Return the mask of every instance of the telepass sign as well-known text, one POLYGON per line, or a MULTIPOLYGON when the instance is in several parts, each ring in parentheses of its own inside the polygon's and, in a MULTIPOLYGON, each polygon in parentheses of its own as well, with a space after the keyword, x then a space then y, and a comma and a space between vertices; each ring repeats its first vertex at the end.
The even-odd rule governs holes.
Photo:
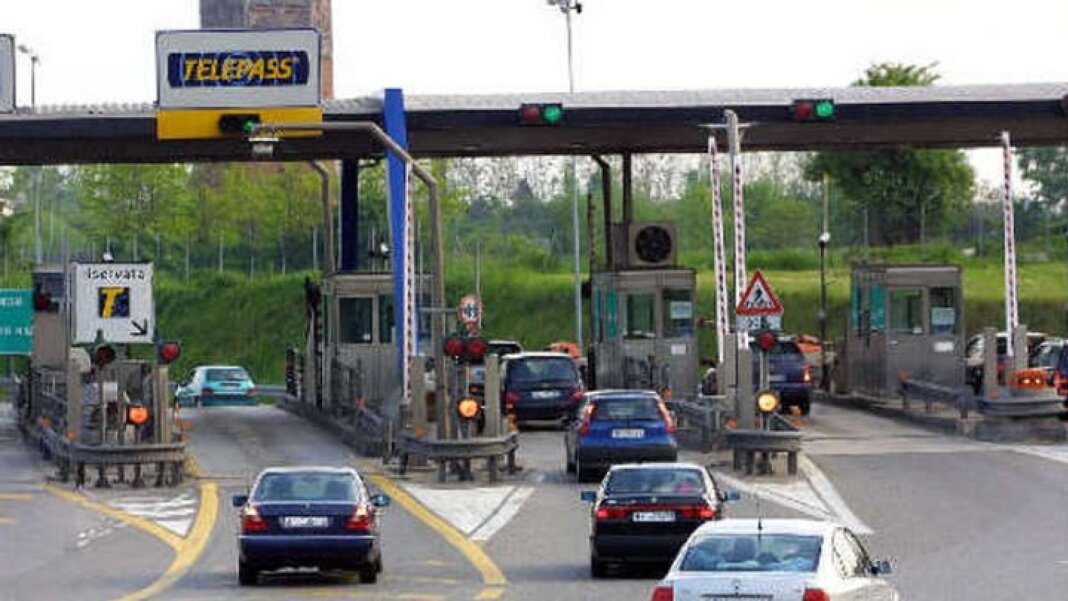
POLYGON ((98 331, 104 342, 121 344, 142 343, 148 344, 154 341, 155 324, 154 303, 152 284, 153 268, 152 263, 75 263, 74 268, 74 344, 89 344, 97 341, 98 331))

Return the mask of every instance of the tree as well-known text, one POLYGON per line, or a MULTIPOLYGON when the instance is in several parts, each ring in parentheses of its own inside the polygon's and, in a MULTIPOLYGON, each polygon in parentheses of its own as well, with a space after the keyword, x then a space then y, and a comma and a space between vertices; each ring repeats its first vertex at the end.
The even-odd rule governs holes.
POLYGON ((1021 178, 1033 182, 1035 186, 1035 198, 1050 207, 1068 199, 1068 148, 1062 147, 1034 147, 1017 150, 1017 160, 1021 173, 1021 178))
MULTIPOLYGON (((889 245, 921 241, 929 233, 943 231, 949 217, 967 207, 973 197, 974 173, 961 150, 907 150, 903 149, 854 152, 821 152, 814 154, 805 168, 805 177, 817 182, 827 172, 849 211, 866 215, 869 242, 874 245, 889 245)), ((881 62, 866 69, 864 78, 854 82, 853 86, 931 86, 940 77, 933 71, 934 65, 920 66, 881 62)))

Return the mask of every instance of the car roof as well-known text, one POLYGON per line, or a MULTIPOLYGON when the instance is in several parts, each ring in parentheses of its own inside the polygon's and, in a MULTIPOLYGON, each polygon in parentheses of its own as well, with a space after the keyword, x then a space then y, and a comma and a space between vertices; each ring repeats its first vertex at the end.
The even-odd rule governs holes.
POLYGON ((693 462, 648 462, 644 463, 615 464, 610 467, 609 472, 621 471, 639 469, 691 469, 705 471, 702 466, 693 462))
POLYGON ((652 390, 634 389, 605 389, 586 392, 586 396, 592 399, 597 399, 618 397, 621 398, 638 396, 659 398, 658 392, 652 390))
POLYGON ((834 522, 808 519, 785 519, 779 518, 758 520, 754 518, 730 518, 722 520, 707 522, 701 526, 695 531, 695 535, 706 535, 720 533, 734 533, 738 534, 763 532, 764 533, 815 535, 826 536, 842 526, 834 522))
POLYGON ((241 366, 233 365, 206 365, 202 366, 197 366, 196 369, 206 370, 209 369, 238 369, 245 370, 245 368, 241 366))
POLYGON ((306 473, 311 472, 329 474, 349 474, 356 473, 355 468, 330 466, 277 466, 266 468, 261 471, 260 475, 279 473, 306 473))
POLYGON ((524 352, 505 355, 505 358, 510 360, 530 358, 562 358, 573 359, 569 354, 549 351, 524 351, 524 352))

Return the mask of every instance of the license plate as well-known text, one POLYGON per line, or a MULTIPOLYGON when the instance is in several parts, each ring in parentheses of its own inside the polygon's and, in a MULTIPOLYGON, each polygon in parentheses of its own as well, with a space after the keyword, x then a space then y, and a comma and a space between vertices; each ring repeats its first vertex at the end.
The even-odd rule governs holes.
POLYGON ((623 439, 636 439, 643 438, 645 433, 644 429, 614 429, 612 432, 612 438, 623 439))
POLYGON ((287 528, 323 528, 329 526, 329 518, 316 516, 285 516, 282 521, 282 525, 287 528))
POLYGON ((783 374, 773 374, 769 376, 769 381, 772 382, 785 382, 785 375, 783 374))
POLYGON ((533 391, 531 396, 535 399, 548 399, 555 398, 560 394, 556 391, 533 391))
POLYGON ((756 601, 772 601, 772 597, 767 595, 760 595, 738 594, 736 595, 702 595, 701 598, 706 601, 737 601, 741 600, 756 601))
POLYGON ((674 522, 676 518, 675 512, 671 511, 650 511, 648 512, 635 512, 633 515, 633 522, 674 522))

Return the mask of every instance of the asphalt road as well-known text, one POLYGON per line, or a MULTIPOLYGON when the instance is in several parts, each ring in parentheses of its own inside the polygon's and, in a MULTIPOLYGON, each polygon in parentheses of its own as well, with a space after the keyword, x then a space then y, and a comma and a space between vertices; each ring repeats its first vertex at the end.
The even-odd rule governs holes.
MULTIPOLYGON (((228 498, 244 490, 259 470, 270 465, 316 464, 347 465, 356 461, 345 445, 293 415, 270 406, 199 409, 182 413, 192 424, 190 445, 203 477, 218 485, 219 512, 202 553, 172 550, 151 536, 75 504, 40 487, 43 467, 10 431, 0 428, 0 599, 115 599, 150 584, 174 558, 187 554, 192 566, 156 598, 170 599, 352 598, 432 601, 458 599, 575 600, 597 598, 646 600, 660 570, 619 573, 597 581, 589 577, 586 508, 578 494, 593 484, 576 484, 563 470, 561 432, 546 430, 521 433, 520 476, 496 486, 436 485, 426 471, 383 483, 403 495, 423 499, 439 518, 397 501, 383 518, 385 573, 376 585, 361 584, 346 575, 288 574, 272 577, 256 588, 238 587, 235 573, 237 520, 228 498), (504 576, 504 583, 491 582, 494 569, 504 576), (480 504, 491 510, 478 514, 480 504)), ((873 531, 864 537, 874 557, 891 557, 897 572, 890 578, 906 599, 989 601, 1018 598, 1059 599, 1068 588, 1068 446, 1010 447, 973 442, 858 411, 818 404, 806 423, 808 464, 802 463, 803 477, 743 478, 731 473, 723 455, 684 457, 715 462, 722 481, 743 491, 743 501, 727 508, 732 516, 829 516, 873 531)), ((360 464, 378 471, 375 462, 360 464)))

